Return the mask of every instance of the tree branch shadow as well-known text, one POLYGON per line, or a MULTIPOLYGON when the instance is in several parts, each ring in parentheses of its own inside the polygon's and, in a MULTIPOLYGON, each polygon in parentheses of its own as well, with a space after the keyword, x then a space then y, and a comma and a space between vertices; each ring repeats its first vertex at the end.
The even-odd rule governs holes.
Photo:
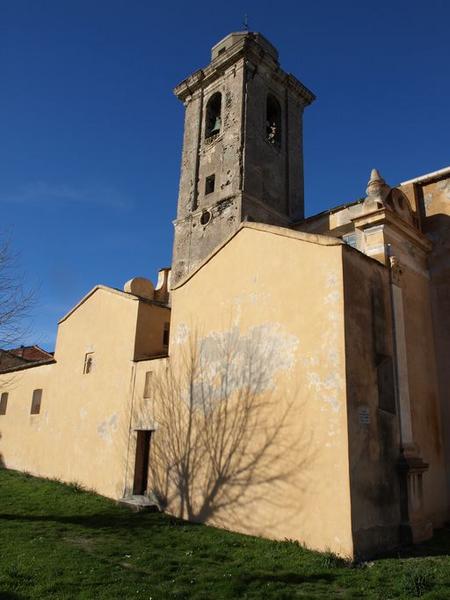
POLYGON ((242 518, 242 511, 251 514, 254 503, 269 508, 272 521, 283 518, 277 509, 287 507, 296 493, 290 487, 300 491, 305 484, 304 467, 313 460, 312 433, 301 426, 304 401, 296 396, 293 381, 286 379, 291 365, 283 352, 284 339, 280 340, 280 334, 256 328, 243 335, 234 327, 221 334, 211 334, 205 337, 193 334, 174 352, 166 367, 153 378, 154 416, 147 418, 148 405, 142 404, 137 418, 142 421, 152 420, 158 424, 152 440, 150 467, 152 492, 162 509, 188 521, 209 522, 223 526, 242 518), (277 395, 279 376, 282 371, 286 387, 284 397, 277 395))

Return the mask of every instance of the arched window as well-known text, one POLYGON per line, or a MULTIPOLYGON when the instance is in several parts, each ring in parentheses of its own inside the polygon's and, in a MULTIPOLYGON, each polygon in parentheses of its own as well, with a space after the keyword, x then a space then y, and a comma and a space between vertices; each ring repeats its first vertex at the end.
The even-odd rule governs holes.
POLYGON ((277 146, 281 146, 281 107, 278 101, 272 94, 268 94, 266 104, 266 141, 273 145, 277 146))
POLYGON ((220 92, 217 92, 211 96, 207 104, 206 111, 205 137, 206 139, 219 134, 221 129, 221 112, 222 96, 220 92))

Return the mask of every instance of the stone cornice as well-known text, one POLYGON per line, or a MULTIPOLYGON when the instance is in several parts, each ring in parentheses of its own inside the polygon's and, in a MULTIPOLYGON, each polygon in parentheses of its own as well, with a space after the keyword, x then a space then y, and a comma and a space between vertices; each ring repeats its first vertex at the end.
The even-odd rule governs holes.
POLYGON ((247 37, 241 39, 228 49, 225 53, 214 60, 206 67, 195 72, 184 80, 174 88, 174 93, 181 101, 185 102, 198 91, 204 88, 222 76, 225 70, 242 59, 250 60, 257 65, 264 63, 273 70, 274 77, 278 80, 286 83, 288 88, 300 99, 304 105, 310 105, 315 99, 315 95, 298 80, 292 74, 288 74, 281 69, 277 61, 259 44, 251 38, 247 37))
POLYGON ((295 94, 303 99, 305 105, 311 104, 317 97, 292 74, 286 74, 286 78, 288 86, 295 94))
POLYGON ((400 218, 392 211, 388 209, 379 209, 372 212, 353 218, 354 227, 362 230, 379 225, 388 225, 426 252, 430 251, 432 247, 431 241, 424 235, 414 227, 400 218))
POLYGON ((228 201, 236 202, 245 202, 245 200, 249 201, 259 206, 272 215, 272 216, 285 223, 284 227, 291 228, 291 221, 286 216, 269 206, 261 200, 247 193, 238 192, 227 197, 219 199, 209 206, 203 206, 198 208, 194 211, 190 212, 183 217, 175 219, 172 222, 174 226, 178 225, 181 223, 197 220, 203 212, 207 211, 211 212, 212 211, 221 204, 228 201))

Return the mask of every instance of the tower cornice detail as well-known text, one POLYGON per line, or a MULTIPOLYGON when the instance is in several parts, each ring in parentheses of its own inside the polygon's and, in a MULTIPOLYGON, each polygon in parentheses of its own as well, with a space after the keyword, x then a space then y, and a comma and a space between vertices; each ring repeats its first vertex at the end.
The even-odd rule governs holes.
POLYGON ((284 71, 280 68, 278 62, 256 41, 248 35, 238 41, 204 68, 197 70, 174 88, 174 93, 181 101, 186 102, 198 91, 208 86, 216 80, 223 76, 224 72, 239 61, 245 59, 256 65, 264 63, 271 67, 275 79, 285 84, 301 101, 304 106, 311 104, 315 99, 315 95, 295 77, 291 74, 284 71))
POLYGON ((302 122, 304 108, 314 101, 315 95, 292 75, 281 68, 277 49, 260 32, 231 32, 211 48, 211 63, 192 74, 175 87, 174 93, 185 105, 185 122, 182 161, 174 244, 173 281, 178 281, 193 269, 230 233, 246 221, 260 222, 289 228, 293 218, 303 214, 303 177, 302 122))

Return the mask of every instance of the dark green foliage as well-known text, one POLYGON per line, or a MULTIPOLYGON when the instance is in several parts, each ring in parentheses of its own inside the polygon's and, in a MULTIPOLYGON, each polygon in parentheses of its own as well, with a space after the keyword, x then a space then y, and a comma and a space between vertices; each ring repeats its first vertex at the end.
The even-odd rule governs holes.
POLYGON ((0 599, 44 600, 49 599, 121 600, 133 598, 151 600, 189 599, 200 600, 243 599, 286 600, 297 599, 364 599, 383 600, 416 598, 450 599, 450 536, 448 531, 441 532, 432 542, 416 549, 417 558, 393 558, 353 565, 329 552, 324 554, 309 551, 296 541, 277 542, 232 533, 201 525, 190 524, 166 515, 151 513, 132 513, 111 501, 79 488, 0 469, 0 599))
POLYGON ((436 576, 436 568, 432 565, 425 562, 419 562, 416 558, 412 563, 405 568, 402 579, 403 591, 411 597, 421 597, 423 596, 434 587, 436 576))
POLYGON ((334 568, 350 566, 351 562, 341 557, 330 551, 329 551, 322 554, 322 558, 321 563, 324 568, 334 568))

